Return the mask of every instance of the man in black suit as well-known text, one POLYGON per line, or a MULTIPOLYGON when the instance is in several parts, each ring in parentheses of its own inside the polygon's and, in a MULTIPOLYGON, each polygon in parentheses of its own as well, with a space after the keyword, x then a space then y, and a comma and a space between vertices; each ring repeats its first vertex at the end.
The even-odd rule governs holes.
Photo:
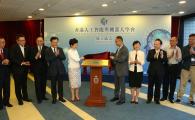
POLYGON ((35 83, 35 90, 38 104, 39 102, 39 105, 42 101, 43 100, 48 100, 45 95, 46 94, 46 90, 47 74, 47 62, 45 58, 45 52, 48 47, 44 46, 44 41, 43 37, 39 36, 41 37, 37 37, 36 42, 36 47, 32 48, 32 56, 31 60, 32 59, 31 63, 32 71, 34 75, 35 83))
POLYGON ((21 105, 23 105, 23 101, 31 102, 32 101, 28 98, 27 87, 27 75, 29 70, 30 62, 30 58, 31 50, 28 46, 24 45, 26 44, 25 36, 21 34, 20 34, 16 36, 16 40, 17 44, 12 47, 11 50, 10 54, 10 58, 12 65, 13 79, 14 77, 15 83, 15 90, 16 96, 18 100, 18 104, 21 105))
POLYGON ((10 93, 10 69, 9 67, 10 63, 8 49, 5 48, 5 39, 1 37, 0 38, 0 110, 4 109, 3 108, 3 104, 4 105, 8 107, 12 107, 13 106, 9 103, 10 93))
POLYGON ((154 102, 155 100, 156 104, 160 104, 159 99, 160 101, 160 92, 161 84, 163 80, 165 71, 164 70, 164 65, 167 61, 167 53, 163 50, 161 49, 162 41, 160 39, 156 39, 154 42, 154 49, 149 50, 147 57, 147 61, 150 62, 148 70, 148 90, 147 99, 147 103, 151 103, 151 102, 153 98, 153 88, 155 84, 154 98, 154 102))
POLYGON ((123 42, 123 38, 121 36, 117 36, 115 40, 115 44, 116 44, 118 48, 116 52, 117 53, 115 53, 111 56, 110 57, 112 60, 114 68, 115 74, 115 86, 114 95, 116 96, 109 101, 113 102, 117 100, 118 100, 117 105, 121 105, 121 104, 125 103, 125 76, 129 75, 128 74, 128 55, 129 55, 127 47, 125 46, 123 42))
POLYGON ((48 63, 48 76, 51 80, 51 89, 52 97, 53 99, 52 104, 55 104, 57 100, 57 96, 56 85, 58 81, 58 89, 59 101, 64 102, 65 102, 65 99, 63 97, 63 81, 65 77, 65 68, 63 62, 66 58, 62 48, 58 47, 58 43, 59 39, 56 37, 51 37, 50 41, 51 43, 51 47, 46 50, 45 57, 48 63))

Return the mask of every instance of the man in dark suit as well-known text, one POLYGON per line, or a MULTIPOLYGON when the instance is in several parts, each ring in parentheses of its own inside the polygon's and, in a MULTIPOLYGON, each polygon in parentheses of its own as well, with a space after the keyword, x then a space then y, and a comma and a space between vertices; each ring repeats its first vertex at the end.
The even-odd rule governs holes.
POLYGON ((55 104, 57 100, 57 96, 56 85, 58 81, 58 89, 59 101, 64 102, 65 102, 65 99, 63 97, 63 81, 65 78, 65 68, 63 62, 66 58, 62 48, 58 47, 58 40, 60 40, 56 37, 51 37, 50 41, 51 43, 51 47, 46 50, 45 57, 48 63, 48 77, 50 78, 51 82, 51 89, 52 97, 53 99, 52 104, 55 104))
POLYGON ((154 42, 154 49, 149 50, 147 57, 147 61, 150 62, 148 70, 148 90, 147 99, 147 103, 151 103, 151 102, 153 98, 153 88, 155 84, 154 98, 154 102, 155 100, 156 104, 160 104, 159 99, 160 101, 160 92, 161 84, 163 80, 165 71, 164 70, 164 65, 167 61, 167 53, 163 50, 161 49, 162 41, 160 39, 156 39, 154 42))
POLYGON ((0 110, 4 109, 3 108, 3 104, 4 105, 8 107, 12 107, 13 106, 9 103, 10 93, 10 69, 9 67, 10 63, 8 49, 5 48, 5 39, 1 37, 0 38, 0 110))
POLYGON ((109 101, 113 102, 118 100, 117 105, 121 105, 121 104, 125 103, 125 76, 129 75, 128 74, 128 55, 129 55, 127 47, 125 46, 123 42, 123 38, 121 36, 117 36, 115 40, 115 43, 118 48, 116 52, 112 55, 110 57, 114 66, 115 78, 115 86, 114 95, 116 96, 109 101))
POLYGON ((10 54, 10 58, 12 65, 13 79, 14 77, 15 83, 15 90, 16 96, 18 100, 18 104, 21 105, 23 105, 23 101, 31 102, 32 101, 28 98, 27 87, 27 75, 29 70, 30 62, 30 58, 31 50, 28 46, 24 45, 26 44, 25 36, 21 34, 20 34, 16 36, 16 40, 17 44, 12 47, 11 50, 10 54))
POLYGON ((35 90, 38 104, 39 102, 39 105, 42 101, 43 100, 48 100, 45 95, 46 94, 46 90, 47 74, 47 62, 45 58, 45 52, 48 47, 44 46, 44 41, 43 37, 37 37, 36 42, 37 45, 33 48, 32 49, 32 56, 31 60, 32 59, 31 63, 32 71, 34 75, 35 83, 35 90))

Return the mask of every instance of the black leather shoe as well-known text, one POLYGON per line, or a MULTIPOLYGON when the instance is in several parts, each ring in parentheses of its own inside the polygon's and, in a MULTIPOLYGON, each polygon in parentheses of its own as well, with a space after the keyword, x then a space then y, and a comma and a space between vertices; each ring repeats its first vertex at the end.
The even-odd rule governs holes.
POLYGON ((170 99, 170 101, 169 99, 170 103, 174 103, 174 101, 170 99))
POLYGON ((180 103, 181 101, 182 100, 178 99, 174 102, 180 103))
POLYGON ((151 100, 147 100, 146 103, 149 104, 151 103, 151 100))
POLYGON ((125 103, 125 101, 119 101, 115 104, 117 105, 121 105, 125 103))
POLYGON ((115 97, 110 100, 112 102, 119 100, 120 99, 115 97))
POLYGON ((135 103, 135 101, 130 101, 131 104, 135 103))
POLYGON ((63 98, 59 98, 59 101, 64 102, 65 102, 67 101, 63 98))
POLYGON ((46 97, 43 97, 43 100, 50 100, 46 97))
POLYGON ((18 102, 19 105, 23 105, 23 101, 21 100, 19 101, 18 102))
POLYGON ((138 104, 138 101, 135 101, 135 104, 138 104))
POLYGON ((162 98, 161 97, 160 101, 164 101, 168 99, 162 98))
POLYGON ((160 104, 160 101, 155 101, 156 104, 160 104))
POLYGON ((38 100, 37 103, 40 104, 42 103, 42 100, 38 100))
POLYGON ((56 104, 56 99, 53 99, 52 102, 52 104, 56 104))
POLYGON ((27 99, 23 99, 23 101, 30 102, 32 102, 32 100, 28 98, 27 99))
POLYGON ((9 103, 5 103, 7 104, 3 104, 8 107, 13 107, 13 105, 9 103))
POLYGON ((190 104, 193 105, 195 104, 195 102, 194 101, 190 101, 190 104))

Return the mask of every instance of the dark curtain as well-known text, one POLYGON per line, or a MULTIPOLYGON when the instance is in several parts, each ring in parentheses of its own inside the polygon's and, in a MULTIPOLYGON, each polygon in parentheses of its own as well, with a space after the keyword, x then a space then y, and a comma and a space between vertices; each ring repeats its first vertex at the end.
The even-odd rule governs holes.
POLYGON ((16 43, 16 34, 24 34, 28 45, 32 46, 36 45, 35 44, 36 37, 41 36, 43 36, 44 30, 43 24, 44 26, 43 20, 27 20, 25 21, 0 21, 0 36, 4 37, 6 41, 6 47, 9 47, 16 43))
POLYGON ((182 47, 183 45, 183 36, 182 38, 183 34, 183 18, 181 17, 172 17, 171 32, 171 36, 173 37, 174 36, 178 37, 178 46, 182 47))

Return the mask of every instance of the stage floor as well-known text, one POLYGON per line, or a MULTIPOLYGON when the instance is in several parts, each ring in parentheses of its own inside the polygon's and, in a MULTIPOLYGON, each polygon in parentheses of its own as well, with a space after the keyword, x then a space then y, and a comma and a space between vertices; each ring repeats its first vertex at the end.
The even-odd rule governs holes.
MULTIPOLYGON (((80 92, 81 101, 72 103, 70 101, 70 92, 69 88, 68 81, 64 81, 64 97, 68 101, 64 103, 58 102, 55 105, 51 104, 50 82, 48 80, 47 92, 48 92, 47 96, 50 100, 45 101, 41 104, 37 104, 36 102, 34 86, 33 77, 29 74, 28 87, 29 97, 34 101, 31 103, 24 102, 24 106, 18 106, 14 91, 14 83, 12 78, 11 83, 11 97, 10 102, 15 106, 11 108, 6 108, 0 112, 0 120, 58 120, 77 120, 81 119, 92 120, 98 119, 96 120, 157 120, 161 118, 168 120, 195 120, 195 106, 190 106, 188 103, 187 95, 184 96, 184 99, 181 104, 175 104, 177 103, 172 104, 166 101, 161 103, 161 105, 157 105, 153 103, 151 104, 146 104, 145 101, 146 101, 147 85, 143 83, 143 87, 141 89, 139 103, 138 105, 130 104, 130 91, 127 83, 126 96, 126 103, 119 106, 114 103, 108 101, 113 97, 113 89, 114 87, 113 83, 103 82, 103 95, 107 97, 106 107, 99 107, 101 108, 93 107, 85 107, 84 103, 86 99, 89 94, 89 81, 82 82, 82 86, 80 92)), ((189 94, 189 89, 190 85, 188 85, 187 94, 189 94)))

